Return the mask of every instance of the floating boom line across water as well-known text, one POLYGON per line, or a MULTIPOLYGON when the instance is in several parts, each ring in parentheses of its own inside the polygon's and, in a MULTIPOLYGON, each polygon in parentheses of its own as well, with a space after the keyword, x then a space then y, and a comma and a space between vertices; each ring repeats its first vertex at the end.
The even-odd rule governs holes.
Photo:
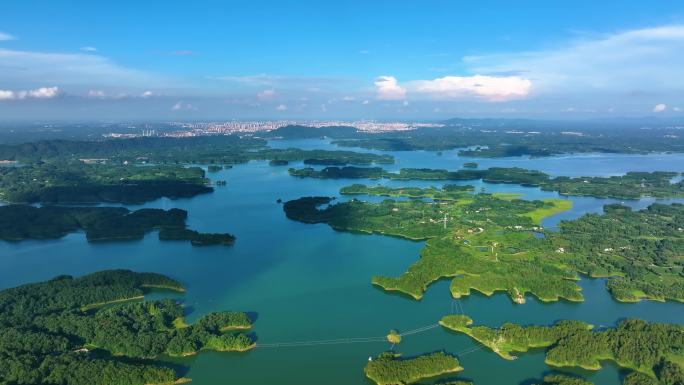
MULTIPOLYGON (((256 348, 296 347, 303 346, 316 346, 341 344, 362 343, 383 342, 387 342, 387 336, 380 336, 378 337, 355 337, 334 339, 284 342, 272 343, 256 344, 256 348)), ((435 323, 401 333, 399 335, 403 337, 404 336, 421 333, 435 328, 441 326, 437 323, 435 323)))

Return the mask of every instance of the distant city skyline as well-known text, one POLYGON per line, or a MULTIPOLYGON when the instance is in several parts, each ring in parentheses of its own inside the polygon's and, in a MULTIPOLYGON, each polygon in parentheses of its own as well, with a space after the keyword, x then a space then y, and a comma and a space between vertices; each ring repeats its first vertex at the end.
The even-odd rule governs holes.
POLYGON ((602 2, 580 0, 568 4, 536 0, 523 2, 495 1, 472 3, 448 1, 382 1, 294 2, 254 1, 247 3, 208 1, 193 4, 178 1, 165 3, 124 1, 107 3, 76 0, 67 2, 8 0, 0 14, 0 121, 27 120, 298 120, 439 120, 454 117, 568 119, 655 116, 666 118, 684 116, 684 9, 677 0, 602 2))

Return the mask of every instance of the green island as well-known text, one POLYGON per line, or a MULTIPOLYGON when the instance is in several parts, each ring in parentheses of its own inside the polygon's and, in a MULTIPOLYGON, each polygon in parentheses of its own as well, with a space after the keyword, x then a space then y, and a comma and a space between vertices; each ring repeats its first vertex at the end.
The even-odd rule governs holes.
POLYGON ((269 163, 270 166, 287 166, 289 163, 289 161, 285 160, 281 160, 273 159, 275 160, 270 160, 269 163))
POLYGON ((430 198, 434 200, 452 200, 463 199, 465 194, 474 191, 474 187, 467 185, 463 186, 446 184, 440 188, 431 187, 427 188, 410 187, 396 188, 390 188, 382 185, 372 186, 368 186, 361 184, 354 184, 340 189, 340 194, 345 195, 366 195, 375 196, 398 197, 421 198, 430 198))
POLYGON ((515 359, 514 352, 526 352, 532 348, 546 348, 546 364, 558 367, 579 367, 589 370, 598 370, 602 367, 600 361, 611 360, 619 366, 634 372, 625 380, 625 384, 659 384, 666 385, 684 383, 684 326, 676 324, 650 323, 634 319, 623 320, 614 328, 595 330, 592 325, 579 321, 561 321, 551 326, 523 326, 507 323, 496 329, 483 326, 472 326, 473 320, 464 315, 450 315, 442 318, 440 324, 448 329, 466 334, 505 359, 515 359))
POLYGON ((463 370, 456 358, 443 352, 437 352, 416 357, 404 359, 399 354, 391 352, 385 352, 374 358, 370 359, 364 369, 364 374, 378 385, 397 385, 413 383, 428 378, 451 373, 455 373, 463 370))
POLYGON ((610 277, 606 285, 615 299, 624 302, 635 302, 641 299, 648 299, 662 301, 670 299, 684 302, 684 212, 684 205, 676 203, 668 205, 655 203, 642 210, 634 211, 628 207, 616 204, 604 206, 604 215, 588 214, 572 221, 560 221, 558 232, 547 232, 547 241, 556 248, 556 255, 579 272, 594 277, 610 277))
MULTIPOLYGON (((594 384, 579 377, 577 377, 559 374, 552 374, 545 376, 541 382, 535 382, 531 385, 594 385, 594 384)), ((448 381, 444 382, 441 381, 436 383, 436 385, 473 385, 473 382, 461 381, 448 381)), ((650 383, 645 382, 641 385, 649 385, 650 383)), ((630 385, 626 383, 625 383, 625 385, 630 385)), ((636 383, 631 385, 637 385, 636 383)))
POLYGON ((240 312, 220 312, 207 314, 189 326, 183 320, 183 306, 172 300, 145 301, 144 296, 151 288, 183 292, 184 288, 177 281, 159 274, 134 272, 126 270, 108 270, 80 277, 60 276, 45 282, 29 284, 0 291, 0 383, 6 384, 133 385, 168 384, 186 382, 190 380, 178 377, 174 369, 158 364, 156 359, 162 356, 186 356, 205 350, 242 352, 256 347, 254 341, 240 330, 251 329, 251 321, 247 314, 240 312))
POLYGON ((541 383, 537 383, 534 385, 595 385, 588 381, 578 377, 574 377, 565 375, 556 374, 552 374, 544 377, 541 383))
POLYGON ((468 169, 475 169, 479 167, 478 163, 474 162, 465 162, 462 166, 463 168, 468 169))
POLYGON ((534 157, 545 157, 569 153, 641 154, 665 152, 684 152, 684 141, 673 127, 661 126, 654 130, 643 130, 640 123, 581 122, 542 121, 519 119, 451 119, 442 122, 445 126, 438 129, 432 128, 420 128, 408 131, 366 135, 348 132, 328 136, 335 138, 332 143, 339 146, 391 151, 440 151, 460 148, 458 156, 484 157, 489 158, 529 156, 534 157))
POLYGON ((40 162, 70 162, 82 159, 91 162, 119 164, 126 162, 130 164, 150 163, 155 164, 206 164, 229 165, 245 163, 252 160, 269 160, 302 161, 306 159, 326 159, 347 164, 367 165, 372 164, 390 164, 395 161, 390 155, 338 150, 304 150, 296 148, 277 149, 269 148, 266 140, 247 136, 227 135, 218 136, 202 136, 178 138, 168 137, 144 137, 120 139, 94 140, 46 140, 15 144, 0 144, 0 160, 17 161, 23 164, 32 164, 40 162))
POLYGON ((85 231, 86 239, 90 242, 121 241, 142 239, 146 233, 158 228, 160 240, 188 240, 193 246, 214 245, 233 245, 236 237, 226 233, 201 233, 186 228, 187 211, 179 209, 171 209, 167 211, 160 209, 141 209, 134 211, 121 207, 83 207, 47 206, 37 207, 25 205, 0 206, 0 239, 14 242, 29 239, 56 239, 80 230, 85 231))
POLYGON ((595 277, 610 277, 606 285, 615 299, 628 302, 644 299, 684 301, 684 262, 681 258, 684 242, 684 206, 680 204, 654 204, 646 209, 635 212, 624 206, 610 205, 605 207, 606 215, 589 214, 572 221, 562 221, 558 232, 546 231, 540 224, 543 218, 569 209, 572 202, 564 200, 526 201, 507 195, 467 194, 460 199, 451 201, 395 200, 372 203, 355 200, 333 204, 330 197, 307 197, 287 202, 283 206, 287 218, 307 223, 326 223, 336 230, 393 236, 426 242, 418 261, 399 277, 374 276, 372 283, 386 290, 398 291, 419 300, 430 284, 441 278, 452 278, 451 293, 456 298, 470 294, 472 289, 487 295, 504 290, 514 302, 523 304, 528 293, 543 301, 582 301, 583 297, 577 282, 580 272, 595 277))
POLYGON ((0 200, 15 203, 73 204, 108 202, 113 203, 142 203, 163 197, 174 198, 187 198, 213 191, 203 170, 198 167, 164 166, 145 166, 98 164, 79 162, 69 163, 39 163, 14 167, 0 167, 0 200))
POLYGON ((387 341, 393 344, 393 345, 400 344, 402 340, 401 334, 399 334, 395 329, 391 330, 390 331, 386 337, 387 341))
POLYGON ((623 176, 603 177, 580 177, 576 178, 564 177, 551 177, 547 174, 540 171, 523 169, 515 167, 511 168, 494 167, 485 170, 465 169, 450 171, 443 169, 429 169, 403 168, 396 172, 389 172, 379 167, 357 167, 353 166, 339 167, 332 166, 317 170, 308 167, 300 169, 289 168, 290 175, 301 178, 340 179, 379 179, 402 180, 482 180, 489 183, 518 184, 525 186, 539 187, 546 191, 556 191, 563 195, 580 195, 604 198, 633 199, 649 196, 659 198, 684 197, 684 181, 682 180, 673 183, 672 180, 681 174, 673 172, 629 172, 623 176))

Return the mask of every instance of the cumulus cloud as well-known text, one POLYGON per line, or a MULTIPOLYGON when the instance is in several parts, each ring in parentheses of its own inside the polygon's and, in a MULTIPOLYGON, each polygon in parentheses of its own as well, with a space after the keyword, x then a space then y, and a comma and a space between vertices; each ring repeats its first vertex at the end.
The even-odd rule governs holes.
POLYGON ((276 107, 277 112, 278 111, 285 111, 289 108, 286 105, 282 104, 281 104, 276 107))
POLYGON ((665 111, 667 109, 667 105, 665 104, 660 103, 655 105, 652 110, 653 112, 658 113, 665 111))
POLYGON ((86 52, 96 52, 97 50, 97 48, 90 46, 83 46, 85 47, 81 47, 80 50, 86 52))
POLYGON ((14 40, 15 38, 15 37, 7 33, 0 32, 0 41, 5 41, 14 40))
POLYGON ((380 76, 376 78, 374 83, 376 87, 376 91, 378 99, 387 100, 403 100, 406 96, 406 89, 400 86, 396 78, 392 76, 380 76))
POLYGON ((274 98, 275 94, 275 90, 271 89, 267 89, 257 93, 257 97, 258 99, 263 101, 266 100, 270 100, 274 98))
POLYGON ((0 101, 9 100, 39 99, 50 99, 58 96, 59 92, 59 87, 41 87, 36 89, 30 90, 22 90, 18 91, 8 90, 0 90, 0 101))
POLYGON ((530 92, 533 83, 528 79, 517 76, 505 76, 501 77, 491 76, 476 75, 474 76, 447 76, 431 80, 422 80, 414 81, 409 84, 409 92, 414 92, 428 95, 435 99, 450 99, 461 98, 469 96, 477 96, 492 101, 501 101, 526 97, 530 92))
POLYGON ((154 94, 153 92, 148 90, 149 91, 145 91, 139 96, 143 98, 148 98, 154 96, 154 94))

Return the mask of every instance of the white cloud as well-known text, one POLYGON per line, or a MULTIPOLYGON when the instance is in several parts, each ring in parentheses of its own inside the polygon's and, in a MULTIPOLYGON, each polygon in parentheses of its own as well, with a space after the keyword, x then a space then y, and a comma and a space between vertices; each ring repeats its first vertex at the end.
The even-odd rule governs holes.
POLYGON ((197 108, 191 104, 187 103, 183 103, 182 101, 179 101, 173 105, 171 109, 173 111, 184 111, 182 110, 189 111, 197 111, 197 108))
POLYGON ((154 96, 154 94, 153 92, 148 90, 149 91, 145 91, 139 96, 143 98, 148 98, 154 96))
POLYGON ((365 100, 361 103, 364 105, 368 105, 370 103, 369 100, 365 100))
POLYGON ((59 91, 59 87, 41 87, 41 88, 34 90, 28 91, 28 97, 35 98, 45 99, 48 98, 52 98, 58 95, 59 91))
POLYGON ((402 104, 404 105, 402 106, 408 106, 409 104, 408 100, 404 100, 402 104))
POLYGON ((89 90, 87 96, 90 98, 105 98, 106 96, 105 92, 101 90, 89 90))
POLYGON ((282 104, 281 104, 276 107, 277 112, 278 111, 285 111, 289 108, 286 105, 282 104))
POLYGON ((574 107, 568 107, 564 109, 563 112, 575 112, 576 110, 576 108, 574 107))
POLYGON ((392 76, 380 76, 376 78, 375 83, 376 89, 378 99, 387 100, 401 100, 405 98, 406 94, 406 89, 400 86, 396 78, 392 76))
POLYGON ((350 96, 345 96, 341 99, 344 101, 355 101, 356 99, 356 97, 350 96))
POLYGON ((0 32, 0 41, 4 41, 15 40, 16 38, 14 36, 7 33, 0 32))
POLYGON ((270 100, 274 98, 275 96, 275 90, 271 89, 267 89, 257 93, 257 98, 260 100, 270 100))
POLYGON ((664 111, 667 109, 667 105, 661 103, 654 106, 652 111, 656 113, 659 113, 664 111))
POLYGON ((491 76, 476 75, 474 76, 447 76, 431 80, 420 80, 411 82, 407 85, 409 92, 419 93, 428 95, 435 99, 453 99, 471 96, 477 96, 492 101, 500 101, 526 97, 530 92, 533 83, 528 79, 517 76, 505 76, 501 77, 491 76))
POLYGON ((495 76, 523 76, 534 83, 535 95, 550 93, 565 95, 569 93, 598 95, 599 91, 615 94, 629 95, 644 92, 653 93, 684 90, 684 68, 681 64, 684 60, 684 25, 670 25, 601 35, 577 40, 553 49, 471 57, 464 57, 464 64, 471 72, 495 76))
POLYGON ((59 92, 59 87, 41 87, 36 89, 30 90, 22 90, 18 91, 6 90, 0 90, 0 101, 11 100, 38 99, 50 99, 58 96, 59 92))
POLYGON ((672 107, 672 110, 676 112, 681 112, 682 110, 682 108, 678 107, 672 107))
POLYGON ((86 52, 95 52, 98 50, 94 47, 90 46, 83 46, 85 47, 81 47, 80 50, 86 52))
POLYGON ((7 90, 0 90, 0 101, 11 100, 12 100, 15 98, 15 94, 13 91, 7 90))

